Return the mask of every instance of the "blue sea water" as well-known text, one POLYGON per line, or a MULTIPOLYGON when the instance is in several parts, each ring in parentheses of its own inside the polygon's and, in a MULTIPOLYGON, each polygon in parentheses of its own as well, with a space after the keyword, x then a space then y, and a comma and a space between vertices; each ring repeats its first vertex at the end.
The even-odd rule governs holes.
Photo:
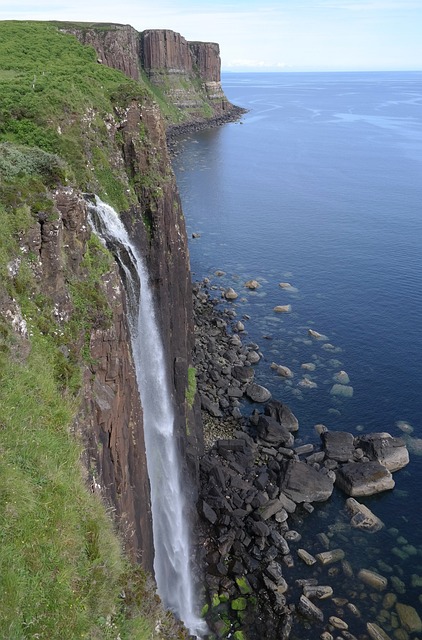
MULTIPOLYGON (((422 612, 422 587, 412 575, 422 576, 422 130, 422 72, 324 73, 225 74, 222 85, 230 101, 249 110, 240 121, 181 138, 173 164, 182 200, 189 237, 194 232, 201 236, 189 242, 194 279, 210 278, 218 297, 220 287, 232 286, 240 295, 233 304, 240 319, 246 314, 246 340, 257 342, 264 357, 256 368, 256 380, 268 387, 275 397, 289 404, 301 423, 297 442, 318 442, 313 426, 321 422, 331 429, 350 431, 355 434, 384 431, 407 438, 411 457, 409 466, 394 474, 396 489, 365 502, 385 522, 385 529, 374 537, 360 538, 348 552, 353 566, 380 570, 384 561, 404 585, 398 598, 422 612), (332 395, 333 377, 340 369, 348 373, 354 396, 349 398, 332 395), (295 375, 290 381, 279 377, 269 365, 274 362, 288 366, 295 375), (256 279, 261 285, 254 293, 243 286, 247 280, 256 279), (274 306, 291 304, 291 313, 275 313, 274 306), (308 328, 327 336, 327 341, 310 338, 308 328), (303 376, 317 385, 313 388, 303 387, 303 376), (280 288, 281 281, 291 283, 291 289, 280 288), (303 363, 311 363, 313 370, 302 369, 303 363), (227 275, 215 276, 216 269, 227 275)), ((320 525, 335 528, 342 497, 336 496, 302 525, 310 538, 320 525)))

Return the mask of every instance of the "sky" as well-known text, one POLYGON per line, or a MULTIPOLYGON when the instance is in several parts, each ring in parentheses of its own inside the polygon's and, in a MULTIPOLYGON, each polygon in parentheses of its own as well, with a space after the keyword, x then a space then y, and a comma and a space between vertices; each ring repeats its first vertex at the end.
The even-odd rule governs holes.
POLYGON ((215 0, 0 0, 0 20, 49 20, 115 22, 131 25, 138 30, 167 28, 179 32, 188 40, 219 42, 223 71, 333 71, 422 70, 422 0, 230 0, 226 2, 215 0))

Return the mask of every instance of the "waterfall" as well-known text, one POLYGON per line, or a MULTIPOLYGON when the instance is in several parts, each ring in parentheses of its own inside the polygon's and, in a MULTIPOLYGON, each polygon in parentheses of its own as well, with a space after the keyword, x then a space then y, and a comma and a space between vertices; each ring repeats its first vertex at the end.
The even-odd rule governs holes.
POLYGON ((139 391, 143 408, 146 451, 151 493, 154 548, 155 552, 154 569, 158 592, 165 606, 184 622, 190 633, 199 637, 206 632, 206 625, 195 613, 195 603, 190 567, 189 526, 180 471, 180 463, 174 435, 174 418, 170 392, 167 378, 163 346, 155 316, 152 293, 150 288, 147 270, 141 257, 128 236, 126 229, 113 208, 96 198, 96 204, 89 203, 89 221, 94 231, 115 256, 121 270, 127 296, 132 345, 139 391))

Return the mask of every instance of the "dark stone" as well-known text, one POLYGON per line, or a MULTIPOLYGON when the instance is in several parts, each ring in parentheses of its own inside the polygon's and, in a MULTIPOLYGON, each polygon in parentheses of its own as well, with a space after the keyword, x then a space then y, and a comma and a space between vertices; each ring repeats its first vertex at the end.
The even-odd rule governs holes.
POLYGON ((288 406, 276 400, 272 400, 267 403, 264 409, 264 414, 273 418, 282 425, 290 431, 293 432, 297 431, 299 427, 298 421, 288 406))
POLYGON ((332 495, 334 481, 326 475, 316 470, 302 461, 290 460, 282 464, 280 488, 290 499, 297 503, 307 502, 322 501, 326 500, 332 495))
POLYGON ((282 568, 280 564, 274 561, 271 561, 266 568, 266 572, 270 579, 274 580, 277 585, 282 579, 283 577, 282 571, 282 568))
POLYGON ((361 448, 365 455, 371 460, 377 460, 391 472, 395 471, 402 468, 408 464, 409 460, 409 455, 403 438, 395 438, 387 433, 374 433, 372 434, 359 437, 357 441, 357 446, 361 448))
POLYGON ((249 525, 249 530, 256 535, 259 536, 267 537, 269 535, 270 531, 269 527, 263 522, 261 521, 255 521, 251 519, 250 519, 248 523, 249 525))
POLYGON ((206 411, 211 415, 214 417, 223 417, 223 414, 219 407, 216 403, 211 401, 206 395, 202 394, 200 394, 201 404, 202 409, 206 411))
POLYGON ((270 532, 270 537, 274 544, 280 551, 282 555, 287 555, 290 553, 290 549, 288 545, 288 544, 284 538, 278 531, 274 530, 270 532))
POLYGON ((341 462, 347 462, 353 458, 354 448, 354 436, 350 433, 344 432, 327 431, 321 434, 322 445, 326 455, 329 458, 341 462))
POLYGON ((245 394, 254 402, 259 403, 263 403, 267 401, 271 398, 271 394, 269 390, 262 386, 255 383, 250 383, 246 388, 245 394))
POLYGON ((252 367, 248 366, 234 366, 232 371, 233 377, 237 379, 240 383, 251 383, 254 377, 254 371, 252 367))
POLYGON ((257 514, 258 513, 262 520, 267 520, 277 513, 283 509, 283 504, 280 500, 276 499, 274 500, 270 500, 262 506, 257 509, 257 514))
POLYGON ((370 461, 368 462, 358 462, 348 463, 336 471, 336 485, 348 495, 354 497, 371 495, 394 488, 395 483, 389 470, 377 461, 370 461))
POLYGON ((265 472, 261 472, 257 478, 256 479, 254 484, 261 490, 265 490, 265 488, 269 480, 269 474, 265 472))
POLYGON ((208 520, 211 524, 215 524, 218 518, 217 514, 214 510, 208 503, 201 499, 199 508, 200 512, 206 520, 208 520))
POLYGON ((260 438, 274 445, 283 445, 288 447, 292 445, 294 441, 292 433, 285 427, 273 418, 261 415, 258 420, 257 431, 260 438))

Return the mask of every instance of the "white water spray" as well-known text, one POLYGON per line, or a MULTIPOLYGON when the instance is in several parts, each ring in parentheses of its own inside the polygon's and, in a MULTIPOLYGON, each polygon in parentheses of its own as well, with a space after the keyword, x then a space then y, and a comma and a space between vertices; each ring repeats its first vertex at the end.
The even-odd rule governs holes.
POLYGON ((96 204, 89 204, 90 222, 95 232, 113 252, 122 270, 124 277, 130 318, 132 346, 140 395, 143 408, 145 439, 151 494, 154 548, 155 552, 154 569, 158 592, 165 606, 171 610, 180 618, 191 633, 200 637, 206 632, 205 623, 196 615, 190 567, 190 550, 188 521, 181 481, 180 466, 173 430, 174 418, 165 364, 164 351, 155 317, 152 294, 149 284, 147 271, 142 259, 129 237, 123 224, 114 209, 96 198, 96 204))

